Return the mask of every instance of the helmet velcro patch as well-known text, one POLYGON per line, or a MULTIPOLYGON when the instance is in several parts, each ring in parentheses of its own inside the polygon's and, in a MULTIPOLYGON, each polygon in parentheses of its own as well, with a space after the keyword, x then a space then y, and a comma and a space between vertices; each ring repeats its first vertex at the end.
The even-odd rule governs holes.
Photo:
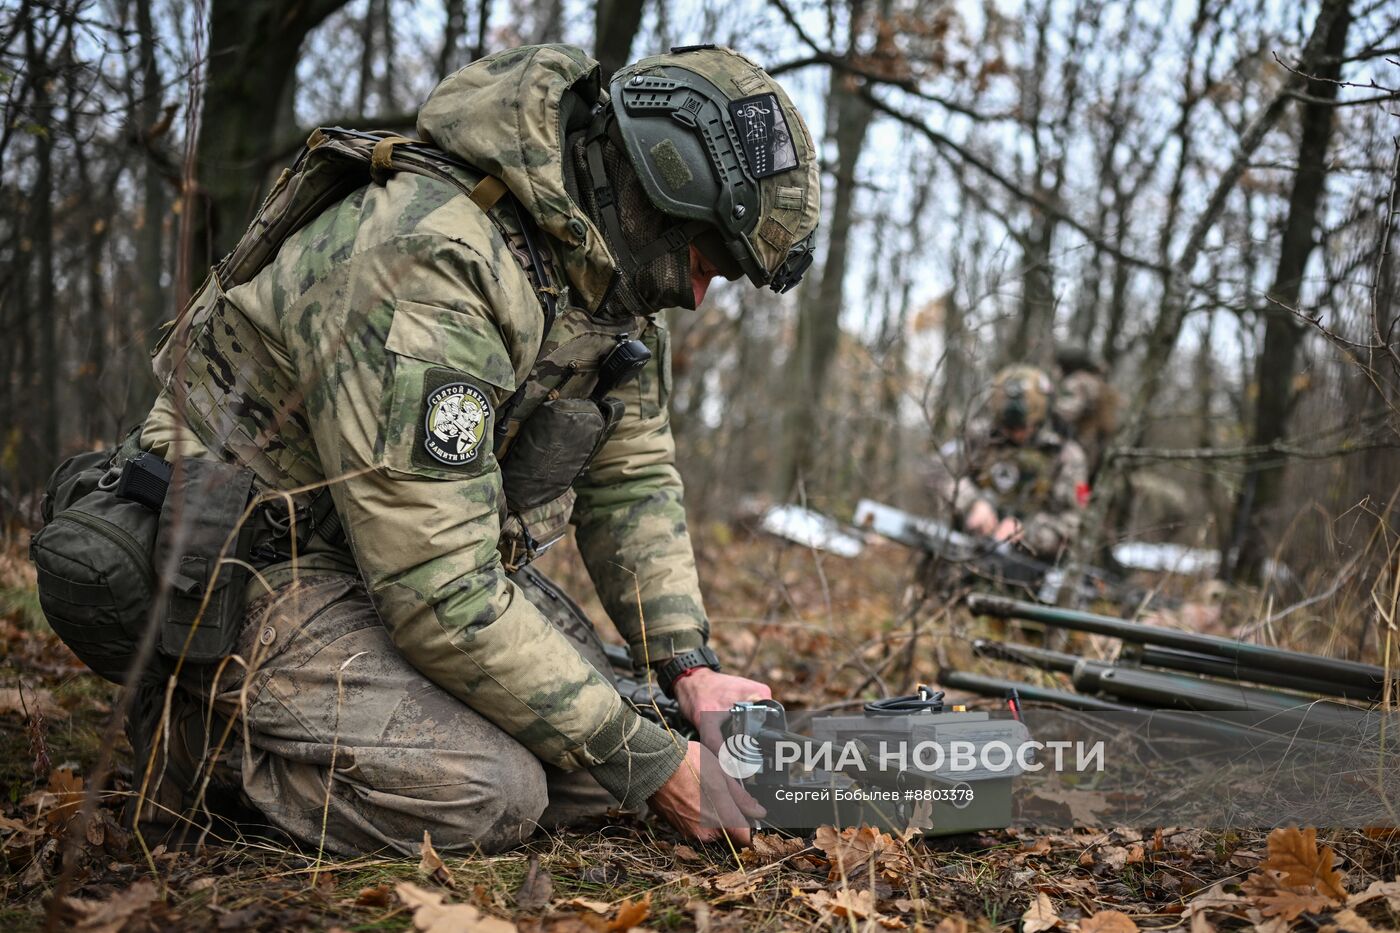
POLYGON ((767 217, 760 227, 759 235, 781 253, 785 253, 793 243, 793 234, 784 224, 775 217, 767 217))
POLYGON ((679 190, 691 182, 694 176, 682 157, 674 142, 670 138, 662 140, 649 150, 658 171, 669 186, 674 190, 679 190))

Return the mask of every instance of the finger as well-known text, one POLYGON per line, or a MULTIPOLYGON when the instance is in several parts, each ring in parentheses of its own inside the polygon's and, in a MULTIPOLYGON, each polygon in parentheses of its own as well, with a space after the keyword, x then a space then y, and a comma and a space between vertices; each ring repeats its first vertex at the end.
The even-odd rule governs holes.
POLYGON ((723 742, 722 734, 713 715, 702 716, 702 721, 698 728, 701 744, 717 755, 723 742))
POLYGON ((728 778, 730 795, 741 811, 750 821, 763 818, 767 815, 766 810, 747 790, 740 782, 732 778, 728 778))
POLYGON ((739 845, 749 845, 751 838, 751 831, 748 819, 743 816, 734 802, 727 794, 719 793, 720 824, 723 830, 739 845))

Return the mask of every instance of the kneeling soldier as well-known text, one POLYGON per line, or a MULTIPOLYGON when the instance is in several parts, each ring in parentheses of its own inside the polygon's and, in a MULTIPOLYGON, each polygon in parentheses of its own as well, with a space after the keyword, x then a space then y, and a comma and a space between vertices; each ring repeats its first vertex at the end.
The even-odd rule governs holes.
POLYGON ((205 778, 186 771, 221 750, 213 776, 289 837, 336 852, 416 851, 427 829, 441 851, 490 851, 519 842, 537 827, 647 803, 688 835, 711 839, 718 831, 701 825, 702 798, 743 841, 756 806, 735 782, 712 783, 714 747, 679 740, 620 700, 593 629, 571 600, 528 564, 571 524, 606 611, 689 718, 770 692, 763 684, 718 672, 699 590, 668 419, 669 343, 658 310, 697 307, 715 275, 787 291, 808 268, 819 206, 817 152, 786 93, 758 66, 728 50, 694 46, 627 66, 603 89, 597 64, 570 46, 540 46, 497 53, 446 78, 420 110, 417 139, 319 130, 243 239, 181 316, 155 359, 163 389, 140 434, 139 447, 163 457, 220 460, 252 470, 255 490, 288 494, 263 507, 249 552, 250 596, 230 662, 185 666, 169 711, 155 691, 133 719, 138 740, 169 749, 168 761, 146 783, 177 787, 186 806, 205 778), (295 224, 278 216, 304 186, 348 163, 369 153, 365 176, 295 224))

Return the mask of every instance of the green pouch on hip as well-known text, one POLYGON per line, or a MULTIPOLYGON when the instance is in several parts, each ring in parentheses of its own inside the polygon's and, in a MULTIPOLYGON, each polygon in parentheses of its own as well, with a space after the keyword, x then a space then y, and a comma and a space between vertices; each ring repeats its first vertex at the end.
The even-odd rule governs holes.
POLYGON ((255 475, 244 467, 212 460, 182 458, 174 472, 177 478, 162 506, 155 539, 154 564, 158 572, 170 574, 159 644, 161 654, 195 663, 211 663, 231 654, 241 627, 255 520, 247 514, 255 475))

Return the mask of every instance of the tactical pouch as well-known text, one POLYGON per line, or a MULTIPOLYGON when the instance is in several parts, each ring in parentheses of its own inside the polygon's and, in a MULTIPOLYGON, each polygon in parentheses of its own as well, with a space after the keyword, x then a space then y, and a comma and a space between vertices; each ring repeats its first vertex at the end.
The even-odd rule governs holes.
POLYGON ((521 513, 547 505, 565 494, 582 474, 617 425, 624 408, 617 399, 560 398, 547 400, 540 404, 523 423, 502 463, 503 485, 509 511, 521 513))
POLYGON ((564 494, 541 506, 521 512, 510 512, 502 523, 498 547, 504 566, 510 573, 525 567, 545 550, 563 537, 567 528, 576 497, 572 490, 567 490, 564 494))
POLYGON ((163 655, 196 663, 219 661, 233 650, 242 622, 250 555, 256 523, 246 512, 253 490, 254 473, 244 467, 213 460, 183 458, 175 472, 183 482, 166 497, 160 513, 154 545, 154 566, 171 572, 165 605, 161 607, 162 623, 158 646, 163 655))
POLYGON ((77 656, 98 674, 115 682, 123 682, 149 616, 156 589, 151 555, 158 517, 150 508, 116 494, 120 473, 114 450, 81 454, 64 462, 49 480, 41 510, 45 524, 31 539, 30 556, 36 567, 40 605, 50 626, 77 656))

